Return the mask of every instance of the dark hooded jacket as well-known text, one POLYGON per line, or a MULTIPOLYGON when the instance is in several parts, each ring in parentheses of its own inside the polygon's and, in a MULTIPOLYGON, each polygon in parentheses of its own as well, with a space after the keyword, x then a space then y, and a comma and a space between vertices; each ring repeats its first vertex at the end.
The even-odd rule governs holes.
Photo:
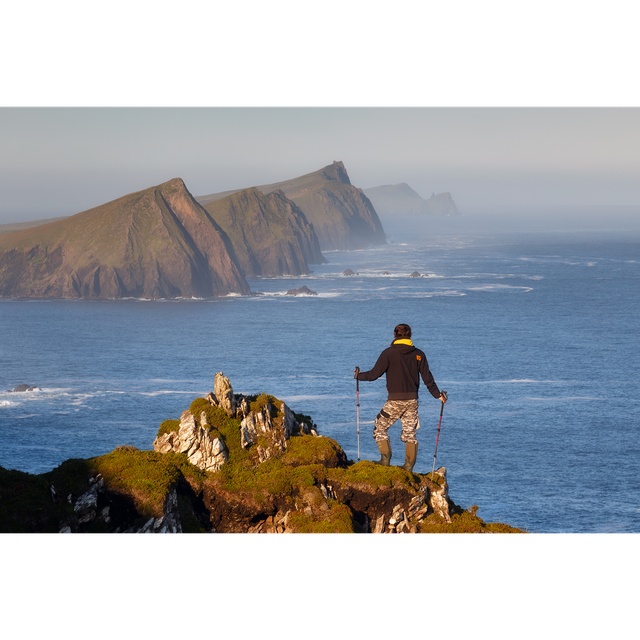
POLYGON ((390 347, 384 350, 379 357, 374 367, 370 371, 358 373, 357 380, 368 381, 374 381, 386 373, 388 400, 408 400, 417 399, 421 377, 433 397, 440 398, 440 392, 430 371, 428 363, 424 352, 411 345, 399 343, 396 339, 390 347))

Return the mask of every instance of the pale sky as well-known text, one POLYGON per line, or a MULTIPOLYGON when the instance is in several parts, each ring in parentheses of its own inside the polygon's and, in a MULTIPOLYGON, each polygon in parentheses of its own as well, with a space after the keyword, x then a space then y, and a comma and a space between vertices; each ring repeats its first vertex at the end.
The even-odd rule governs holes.
POLYGON ((181 176, 194 196, 284 180, 317 170, 335 160, 343 160, 353 184, 362 188, 406 182, 423 197, 449 190, 460 210, 469 214, 510 205, 640 205, 640 108, 150 108, 0 108, 0 223, 74 214, 126 194, 181 176))

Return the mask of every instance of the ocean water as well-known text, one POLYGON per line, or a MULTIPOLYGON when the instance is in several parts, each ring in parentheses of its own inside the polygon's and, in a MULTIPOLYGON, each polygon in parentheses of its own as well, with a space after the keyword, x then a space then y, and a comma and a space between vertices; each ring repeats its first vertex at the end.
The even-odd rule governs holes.
MULTIPOLYGON (((321 434, 336 439, 353 461, 358 455, 354 366, 368 370, 391 341, 393 327, 402 321, 413 326, 413 342, 426 353, 437 384, 448 392, 435 465, 447 467, 451 498, 464 508, 476 504, 484 521, 501 521, 535 532, 640 532, 640 374, 638 324, 640 313, 640 219, 606 214, 601 216, 535 217, 519 222, 507 216, 468 216, 419 220, 407 218, 382 219, 390 243, 361 251, 324 253, 330 263, 316 267, 310 276, 250 279, 251 289, 264 295, 206 300, 152 301, 133 300, 95 301, 0 299, 0 466, 35 473, 48 471, 67 459, 101 455, 126 444, 149 450, 162 420, 179 417, 193 399, 212 390, 216 371, 228 376, 236 393, 268 392, 287 402, 293 410, 311 415, 321 434), (285 291, 305 284, 319 296, 286 297, 285 291), (1 393, 23 383, 40 387, 39 391, 17 394, 1 393), (359 275, 341 276, 348 267, 359 275), (415 270, 423 277, 407 277, 415 270)), ((380 457, 372 437, 373 420, 386 399, 384 379, 360 385, 360 460, 380 457)), ((433 465, 440 405, 422 386, 420 397, 419 453, 415 471, 427 473, 433 465)), ((404 462, 399 423, 390 430, 395 464, 404 462)))

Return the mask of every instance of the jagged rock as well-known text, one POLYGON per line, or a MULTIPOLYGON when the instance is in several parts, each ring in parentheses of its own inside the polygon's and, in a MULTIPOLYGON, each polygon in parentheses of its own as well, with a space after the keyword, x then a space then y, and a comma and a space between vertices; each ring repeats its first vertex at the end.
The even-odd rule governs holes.
POLYGON ((240 395, 236 395, 236 418, 241 420, 245 418, 249 413, 250 409, 249 404, 244 396, 240 395))
POLYGON ((22 384, 17 386, 12 390, 8 390, 5 392, 10 393, 19 393, 24 392, 39 391, 40 389, 39 387, 27 385, 28 384, 22 384))
POLYGON ((218 437, 212 437, 208 429, 205 412, 201 413, 201 426, 197 424, 196 418, 188 411, 183 411, 178 430, 158 436, 153 443, 154 450, 163 453, 173 452, 178 453, 185 453, 190 462, 201 469, 207 471, 217 471, 228 459, 228 451, 222 439, 218 437))
POLYGON ((359 273, 356 273, 351 270, 352 269, 347 269, 341 274, 344 276, 350 276, 359 275, 359 273))
POLYGON ((105 486, 104 479, 99 475, 91 478, 91 488, 79 497, 74 506, 74 510, 78 517, 78 523, 81 524, 92 521, 97 517, 98 493, 104 490, 105 486))
POLYGON ((158 518, 151 517, 141 528, 137 530, 133 527, 125 531, 125 533, 183 533, 178 507, 177 494, 175 488, 170 491, 166 497, 162 516, 158 518))
POLYGON ((231 385, 228 378, 221 372, 215 374, 214 391, 218 406, 224 409, 229 417, 235 416, 236 412, 236 402, 231 385))
POLYGON ((442 477, 442 484, 439 484, 437 489, 432 490, 430 499, 430 503, 433 509, 434 513, 438 514, 446 523, 451 523, 451 519, 450 515, 451 511, 450 501, 448 493, 448 485, 446 479, 446 467, 441 467, 434 472, 442 477))
POLYGON ((305 285, 304 285, 298 289, 292 289, 288 290, 286 295, 291 295, 295 296, 300 295, 307 295, 318 296, 317 292, 311 290, 305 285))
MULTIPOLYGON (((100 522, 110 526, 113 519, 111 513, 113 496, 109 494, 109 490, 103 477, 99 474, 90 479, 91 487, 72 503, 75 516, 70 523, 61 523, 59 533, 71 533, 82 529, 82 525, 88 525, 95 522, 100 522), (100 509, 99 504, 105 504, 100 509)), ((167 493, 164 503, 162 516, 158 518, 154 517, 149 518, 142 527, 131 526, 125 529, 124 533, 182 533, 182 528, 178 505, 177 493, 175 487, 167 493)), ((129 517, 135 518, 135 511, 129 517)), ((119 532, 119 527, 113 532, 119 532)))
POLYGON ((285 451, 286 443, 296 429, 300 429, 301 425, 296 421, 291 411, 285 403, 281 401, 278 414, 275 418, 271 418, 271 404, 267 403, 263 409, 256 411, 251 411, 241 422, 241 446, 246 449, 257 443, 259 435, 266 436, 267 444, 263 446, 257 446, 257 450, 260 464, 274 456, 277 451, 285 451))
POLYGON ((421 276, 423 275, 416 271, 414 271, 408 276, 413 278, 418 277, 423 277, 421 276))

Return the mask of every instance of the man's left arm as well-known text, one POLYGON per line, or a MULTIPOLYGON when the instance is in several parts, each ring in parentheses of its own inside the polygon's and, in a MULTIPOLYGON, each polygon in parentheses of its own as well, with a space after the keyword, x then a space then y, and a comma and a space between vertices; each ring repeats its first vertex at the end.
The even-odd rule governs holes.
POLYGON ((438 387, 430 370, 426 356, 422 355, 419 370, 424 383, 429 391, 433 397, 437 399, 441 399, 441 393, 438 387))

